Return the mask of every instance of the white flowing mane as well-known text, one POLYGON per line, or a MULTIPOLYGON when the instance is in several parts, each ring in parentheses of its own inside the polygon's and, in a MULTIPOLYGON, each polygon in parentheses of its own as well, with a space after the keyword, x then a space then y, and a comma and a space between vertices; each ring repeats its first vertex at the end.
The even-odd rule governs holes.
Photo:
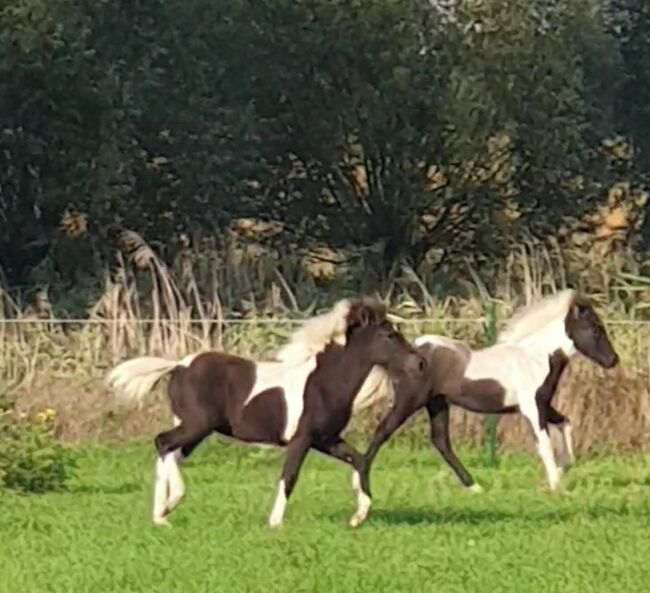
POLYGON ((571 289, 566 289, 555 294, 548 296, 521 309, 514 314, 498 337, 498 343, 514 344, 528 337, 554 321, 560 319, 566 315, 576 295, 575 291, 571 289))
POLYGON ((277 361, 297 364, 321 352, 329 343, 334 342, 344 345, 346 340, 347 316, 350 310, 351 303, 348 298, 337 302, 332 309, 305 321, 299 328, 292 333, 287 344, 280 349, 275 357, 277 361))

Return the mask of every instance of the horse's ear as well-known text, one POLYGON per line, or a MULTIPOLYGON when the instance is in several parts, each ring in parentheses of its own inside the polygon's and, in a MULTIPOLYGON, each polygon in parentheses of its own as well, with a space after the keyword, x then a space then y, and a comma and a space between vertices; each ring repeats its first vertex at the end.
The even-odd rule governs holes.
POLYGON ((380 324, 386 320, 387 308, 385 304, 376 299, 369 298, 364 300, 363 305, 367 311, 367 323, 380 324))
POLYGON ((347 327, 348 331, 355 328, 365 324, 366 316, 363 305, 357 301, 351 303, 347 316, 347 327))
POLYGON ((591 304, 587 301, 583 299, 577 299, 572 302, 570 311, 572 316, 576 319, 585 317, 589 315, 592 310, 591 304))

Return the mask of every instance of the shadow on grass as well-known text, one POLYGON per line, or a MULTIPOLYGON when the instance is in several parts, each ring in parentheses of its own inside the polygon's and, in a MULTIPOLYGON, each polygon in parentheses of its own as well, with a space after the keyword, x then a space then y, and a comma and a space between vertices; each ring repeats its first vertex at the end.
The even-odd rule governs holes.
POLYGON ((123 483, 123 484, 112 486, 86 485, 72 486, 67 489, 67 493, 74 494, 94 494, 117 495, 129 494, 138 491, 142 489, 142 484, 132 483, 123 483))
POLYGON ((493 523, 515 521, 520 521, 536 523, 557 523, 567 521, 579 516, 588 517, 594 519, 608 517, 617 517, 633 515, 641 517, 650 515, 645 509, 636 509, 632 511, 628 509, 599 505, 590 505, 580 509, 553 509, 523 512, 482 509, 441 509, 425 508, 377 509, 372 510, 368 522, 373 523, 382 523, 390 525, 478 525, 486 523, 493 523))

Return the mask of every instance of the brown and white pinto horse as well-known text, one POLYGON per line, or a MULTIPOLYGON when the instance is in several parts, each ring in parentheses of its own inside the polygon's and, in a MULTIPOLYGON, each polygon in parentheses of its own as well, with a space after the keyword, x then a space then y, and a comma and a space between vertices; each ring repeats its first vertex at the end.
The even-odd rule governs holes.
MULTIPOLYGON (((430 377, 428 386, 422 390, 422 382, 406 378, 397 385, 395 393, 383 393, 395 400, 393 407, 380 424, 366 453, 367 470, 381 446, 402 423, 419 409, 426 407, 429 416, 431 441, 465 487, 477 492, 482 490, 453 452, 449 437, 449 404, 479 413, 502 414, 520 412, 529 420, 545 470, 550 489, 555 490, 563 472, 574 460, 570 421, 553 407, 552 401, 562 374, 572 356, 579 352, 604 368, 613 368, 619 361, 602 322, 589 301, 579 296, 572 290, 566 290, 543 299, 523 309, 510 320, 494 346, 476 350, 459 341, 436 335, 419 336, 415 341, 419 351, 427 358, 430 377), (560 468, 556 463, 549 432, 550 428, 559 432, 563 445, 559 455, 560 468)), ((389 390, 393 387, 386 383, 381 389, 389 390)), ((375 394, 373 399, 380 399, 382 394, 375 394)))
POLYGON ((302 462, 309 449, 313 448, 353 466, 353 486, 357 494, 357 509, 350 522, 354 527, 365 519, 371 503, 369 489, 365 482, 365 458, 340 437, 352 414, 356 396, 372 368, 378 365, 392 375, 427 380, 425 360, 387 320, 384 307, 371 300, 343 300, 329 312, 307 321, 294 335, 290 343, 280 353, 282 361, 262 362, 218 352, 208 352, 189 356, 177 362, 155 357, 142 357, 124 362, 110 372, 107 383, 133 399, 143 398, 165 374, 170 374, 168 394, 176 426, 154 438, 158 455, 153 514, 154 524, 167 524, 167 516, 178 505, 185 491, 179 467, 180 458, 188 456, 201 441, 214 432, 245 442, 286 446, 287 453, 269 523, 273 528, 281 525, 287 500, 295 484, 302 462))

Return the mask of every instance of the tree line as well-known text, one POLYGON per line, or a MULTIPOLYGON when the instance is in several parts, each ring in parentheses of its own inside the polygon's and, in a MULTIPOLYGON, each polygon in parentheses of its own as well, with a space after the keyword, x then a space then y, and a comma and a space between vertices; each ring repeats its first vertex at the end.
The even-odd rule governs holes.
POLYGON ((281 221, 284 229, 274 240, 281 246, 326 244, 334 248, 380 247, 380 262, 388 269, 396 261, 438 266, 468 254, 491 261, 503 258, 514 241, 531 236, 567 240, 600 205, 611 202, 612 185, 626 188, 618 201, 634 200, 633 248, 643 252, 650 234, 643 222, 647 203, 637 197, 650 171, 650 10, 644 1, 550 0, 428 1, 418 0, 235 0, 226 3, 203 0, 12 0, 0 8, 0 268, 7 287, 46 281, 74 286, 85 280, 101 282, 101 272, 114 258, 116 234, 122 229, 134 230, 167 255, 177 249, 179 237, 206 237, 242 218, 281 221))

